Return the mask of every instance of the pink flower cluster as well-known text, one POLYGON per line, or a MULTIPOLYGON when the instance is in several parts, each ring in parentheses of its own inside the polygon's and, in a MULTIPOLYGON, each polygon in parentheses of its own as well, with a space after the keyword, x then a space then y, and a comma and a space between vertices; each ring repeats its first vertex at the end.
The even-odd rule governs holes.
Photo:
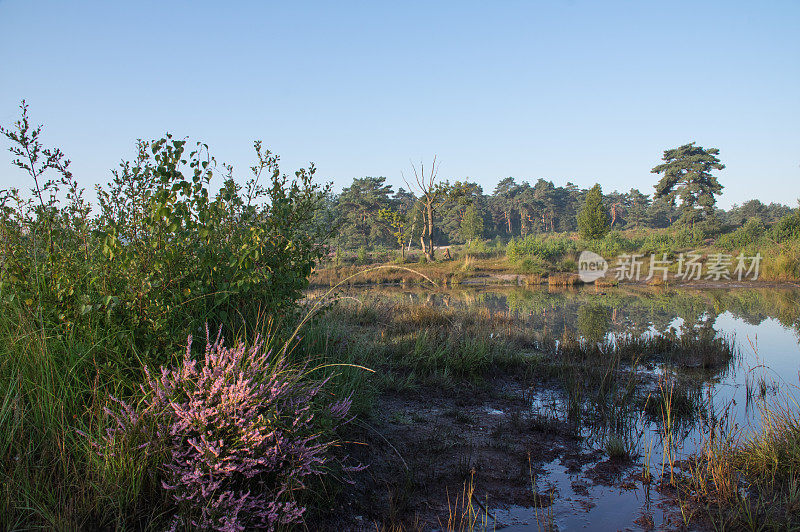
MULTIPOLYGON (((305 509, 293 498, 307 476, 320 473, 330 442, 323 441, 313 429, 312 401, 325 383, 308 384, 300 381, 298 372, 290 370, 281 357, 270 363, 270 353, 263 350, 263 342, 258 341, 250 348, 240 345, 228 349, 219 334, 215 343, 207 342, 204 357, 199 361, 192 358, 190 336, 183 362, 178 369, 161 368, 161 374, 154 376, 145 368, 145 402, 138 412, 123 402, 121 412, 112 415, 118 424, 106 436, 111 439, 121 432, 142 430, 141 420, 150 417, 153 421, 149 446, 166 457, 161 470, 163 488, 168 491, 179 510, 174 526, 231 531, 250 529, 273 529, 280 525, 300 522, 305 509)), ((330 415, 341 423, 350 411, 350 397, 330 405, 330 415)))

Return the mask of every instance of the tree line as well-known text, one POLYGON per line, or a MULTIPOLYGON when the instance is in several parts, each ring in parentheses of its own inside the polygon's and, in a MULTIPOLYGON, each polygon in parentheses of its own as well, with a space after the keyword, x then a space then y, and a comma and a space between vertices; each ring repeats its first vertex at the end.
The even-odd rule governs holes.
POLYGON ((488 195, 479 184, 468 179, 451 181, 438 178, 438 163, 413 165, 412 179, 404 179, 404 185, 395 190, 385 177, 359 177, 337 195, 329 191, 321 200, 319 215, 327 226, 337 228, 332 244, 339 249, 399 248, 405 253, 412 248, 421 249, 429 260, 433 258, 433 246, 468 243, 477 239, 511 238, 524 237, 530 234, 579 231, 589 237, 599 237, 609 230, 660 228, 701 223, 717 231, 726 226, 740 226, 752 217, 770 225, 793 211, 789 206, 775 203, 766 204, 754 199, 726 210, 716 207, 716 199, 723 187, 712 172, 724 169, 716 148, 703 148, 691 143, 664 152, 662 162, 651 170, 662 177, 655 183, 651 194, 636 188, 624 192, 614 191, 604 194, 598 184, 588 190, 569 182, 559 186, 544 177, 532 182, 511 177, 503 178, 488 195))

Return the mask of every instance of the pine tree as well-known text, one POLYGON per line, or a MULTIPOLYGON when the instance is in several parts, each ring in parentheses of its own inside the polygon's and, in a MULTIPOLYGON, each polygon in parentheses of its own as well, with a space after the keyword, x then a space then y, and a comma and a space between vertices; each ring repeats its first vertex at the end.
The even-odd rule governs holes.
POLYGON ((498 206, 502 211, 505 218, 506 227, 506 231, 509 236, 513 236, 514 230, 513 218, 518 214, 517 198, 516 197, 519 191, 519 186, 512 177, 508 177, 499 182, 494 191, 494 196, 498 206))
POLYGON ((652 168, 651 173, 663 174, 662 178, 655 186, 655 199, 666 198, 674 205, 676 198, 680 198, 681 222, 691 224, 708 217, 714 212, 715 196, 721 194, 722 188, 716 177, 711 174, 711 170, 721 170, 725 167, 717 157, 720 151, 716 148, 703 148, 692 143, 664 151, 663 159, 664 163, 652 168))
POLYGON ((366 177, 354 179, 350 187, 345 188, 339 196, 337 207, 342 218, 340 232, 343 244, 352 249, 360 247, 370 247, 377 244, 391 244, 394 240, 387 226, 378 219, 377 214, 381 209, 394 207, 391 196, 393 193, 392 186, 385 183, 386 177, 366 177))
POLYGON ((598 183, 586 193, 585 201, 583 206, 577 217, 578 228, 581 235, 584 239, 601 239, 610 229, 610 223, 608 213, 603 203, 601 186, 598 183))
POLYGON ((637 189, 632 188, 627 195, 628 211, 627 219, 628 225, 639 229, 640 227, 649 223, 649 214, 648 210, 651 204, 650 199, 647 195, 643 194, 637 189))

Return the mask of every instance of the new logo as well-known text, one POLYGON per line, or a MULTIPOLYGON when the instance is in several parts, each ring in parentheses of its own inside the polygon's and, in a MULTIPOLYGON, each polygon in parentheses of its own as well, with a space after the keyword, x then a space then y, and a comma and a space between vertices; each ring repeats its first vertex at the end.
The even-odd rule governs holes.
POLYGON ((604 277, 608 269, 608 263, 602 256, 590 251, 582 251, 579 257, 578 264, 578 271, 579 277, 583 282, 588 283, 593 282, 598 279, 604 277))

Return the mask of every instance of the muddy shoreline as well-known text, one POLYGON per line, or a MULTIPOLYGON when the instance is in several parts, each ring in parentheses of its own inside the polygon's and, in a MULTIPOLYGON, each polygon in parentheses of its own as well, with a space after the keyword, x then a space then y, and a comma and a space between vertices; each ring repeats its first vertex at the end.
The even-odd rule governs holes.
MULTIPOLYGON (((723 281, 701 280, 682 281, 670 280, 666 282, 651 282, 643 279, 638 281, 625 280, 619 281, 612 277, 604 277, 599 282, 585 283, 577 279, 570 281, 569 286, 595 286, 600 289, 614 286, 649 287, 677 289, 767 288, 800 288, 800 282, 788 281, 756 280, 727 280, 723 281)), ((548 278, 517 273, 496 273, 478 273, 467 276, 457 275, 450 275, 431 278, 432 281, 445 287, 461 286, 466 287, 495 286, 523 286, 548 285, 548 278)), ((429 284, 425 278, 408 275, 400 279, 376 281, 354 279, 347 281, 341 280, 346 286, 364 288, 386 286, 394 286, 419 285, 429 284)), ((330 283, 316 281, 312 276, 309 286, 310 290, 330 287, 330 283)), ((558 286, 565 286, 559 282, 558 286)))
MULTIPOLYGON (((370 291, 355 290, 324 315, 324 346, 338 358, 374 369, 370 408, 349 427, 342 450, 350 459, 367 465, 336 498, 337 504, 311 527, 329 530, 437 530, 462 529, 447 520, 464 511, 464 491, 472 486, 472 509, 493 528, 523 531, 546 529, 682 529, 689 520, 695 529, 712 528, 702 517, 703 502, 676 490, 662 446, 671 441, 670 452, 686 459, 701 449, 704 427, 728 416, 728 409, 743 404, 742 426, 753 416, 755 402, 775 392, 764 382, 757 386, 755 367, 767 368, 745 348, 744 356, 730 333, 741 331, 745 342, 762 330, 783 334, 781 344, 765 343, 767 355, 796 349, 797 289, 782 293, 774 287, 794 287, 788 283, 741 282, 742 291, 720 289, 733 283, 688 283, 675 291, 630 282, 617 287, 550 290, 502 285, 447 291, 417 286, 370 291)), ((676 460, 675 476, 685 475, 676 460)))
MULTIPOLYGON (((640 466, 634 460, 613 458, 587 444, 575 428, 546 414, 531 412, 530 393, 558 390, 550 384, 534 385, 522 378, 498 376, 478 387, 464 386, 455 390, 429 390, 424 393, 388 393, 378 399, 377 416, 354 428, 352 436, 357 443, 347 446, 350 457, 371 465, 353 477, 354 484, 345 489, 343 500, 349 501, 332 520, 318 524, 325 529, 362 531, 391 529, 424 530, 448 529, 448 519, 463 510, 464 490, 472 483, 474 508, 495 528, 538 526, 550 530, 554 525, 549 508, 556 499, 567 499, 580 511, 588 512, 598 503, 592 492, 598 487, 627 491, 650 487, 643 485, 640 466), (555 464, 574 477, 568 488, 557 486, 550 478, 549 464, 555 464)), ((661 501, 661 523, 679 522, 678 509, 661 501)), ((642 529, 649 530, 654 516, 643 511, 637 522, 642 529)))

